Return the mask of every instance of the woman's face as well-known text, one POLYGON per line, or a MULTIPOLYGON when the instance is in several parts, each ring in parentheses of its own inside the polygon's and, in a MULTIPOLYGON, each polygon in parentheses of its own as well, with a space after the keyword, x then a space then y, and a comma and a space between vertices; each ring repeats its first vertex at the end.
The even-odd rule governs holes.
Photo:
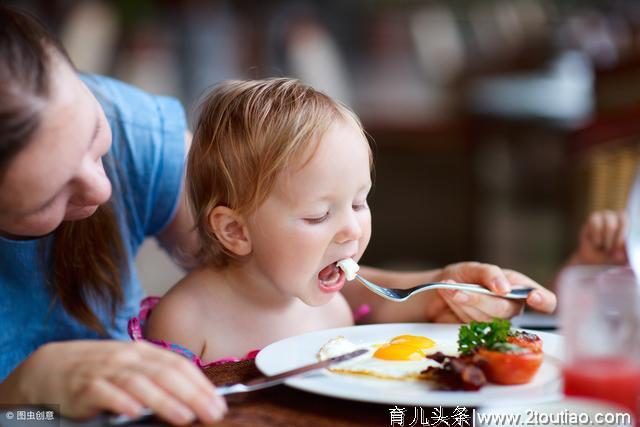
POLYGON ((41 120, 38 128, 24 148, 10 161, 0 184, 0 234, 12 237, 36 237, 50 233, 58 227, 62 221, 83 219, 92 215, 100 204, 105 203, 111 196, 111 184, 105 173, 102 161, 111 144, 111 131, 102 109, 96 99, 67 63, 53 57, 51 69, 52 80, 50 97, 41 112, 41 120))

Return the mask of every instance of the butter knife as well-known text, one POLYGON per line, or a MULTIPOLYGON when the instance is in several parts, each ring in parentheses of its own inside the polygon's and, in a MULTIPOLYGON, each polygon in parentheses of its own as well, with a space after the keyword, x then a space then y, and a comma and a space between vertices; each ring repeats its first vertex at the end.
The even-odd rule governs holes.
MULTIPOLYGON (((229 385, 217 386, 216 389, 219 395, 224 395, 255 391, 270 387, 283 383, 286 379, 319 369, 325 368, 331 365, 351 359, 367 353, 368 349, 360 349, 338 356, 333 357, 322 361, 290 370, 271 376, 265 376, 256 378, 245 383, 238 383, 229 385)), ((138 416, 132 417, 125 415, 115 415, 108 417, 107 423, 112 426, 119 426, 134 422, 136 422, 154 415, 153 410, 145 407, 138 416)))

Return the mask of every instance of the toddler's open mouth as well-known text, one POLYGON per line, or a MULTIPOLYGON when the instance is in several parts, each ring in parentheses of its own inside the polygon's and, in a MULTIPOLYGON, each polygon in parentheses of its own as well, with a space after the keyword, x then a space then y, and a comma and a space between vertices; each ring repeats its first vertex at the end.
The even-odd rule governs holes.
POLYGON ((320 288, 323 292, 327 292, 329 293, 338 291, 342 288, 345 283, 345 277, 344 273, 341 269, 337 267, 337 263, 335 262, 330 264, 324 268, 318 273, 318 277, 320 288))

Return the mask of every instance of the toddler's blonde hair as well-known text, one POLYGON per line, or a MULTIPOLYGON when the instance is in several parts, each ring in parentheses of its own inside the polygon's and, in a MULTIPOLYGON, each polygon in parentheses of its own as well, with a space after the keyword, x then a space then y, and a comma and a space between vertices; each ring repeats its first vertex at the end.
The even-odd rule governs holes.
POLYGON ((303 155, 312 156, 319 141, 332 124, 340 121, 353 122, 364 133, 359 119, 350 109, 321 92, 296 80, 287 78, 273 78, 264 80, 242 81, 226 81, 216 86, 202 104, 187 162, 187 183, 188 201, 194 217, 199 240, 198 262, 223 268, 234 258, 219 241, 209 224, 209 213, 217 206, 225 206, 242 215, 250 215, 265 201, 280 174, 292 165, 301 164, 303 155))

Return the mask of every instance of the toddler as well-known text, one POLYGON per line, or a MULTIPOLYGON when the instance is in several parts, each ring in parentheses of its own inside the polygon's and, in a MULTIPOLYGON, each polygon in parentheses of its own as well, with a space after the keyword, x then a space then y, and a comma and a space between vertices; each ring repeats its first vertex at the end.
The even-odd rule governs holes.
MULTIPOLYGON (((187 161, 187 191, 199 239, 199 268, 192 271, 166 294, 149 313, 149 305, 141 314, 145 338, 182 352, 204 367, 209 362, 239 358, 282 338, 315 330, 354 325, 354 316, 340 290, 345 284, 345 274, 335 264, 345 258, 360 259, 370 239, 371 219, 367 198, 371 185, 372 153, 358 118, 352 111, 322 93, 291 79, 280 78, 256 81, 229 81, 217 86, 204 101, 187 161)), ((134 335, 143 335, 138 319, 134 319, 134 335)))

